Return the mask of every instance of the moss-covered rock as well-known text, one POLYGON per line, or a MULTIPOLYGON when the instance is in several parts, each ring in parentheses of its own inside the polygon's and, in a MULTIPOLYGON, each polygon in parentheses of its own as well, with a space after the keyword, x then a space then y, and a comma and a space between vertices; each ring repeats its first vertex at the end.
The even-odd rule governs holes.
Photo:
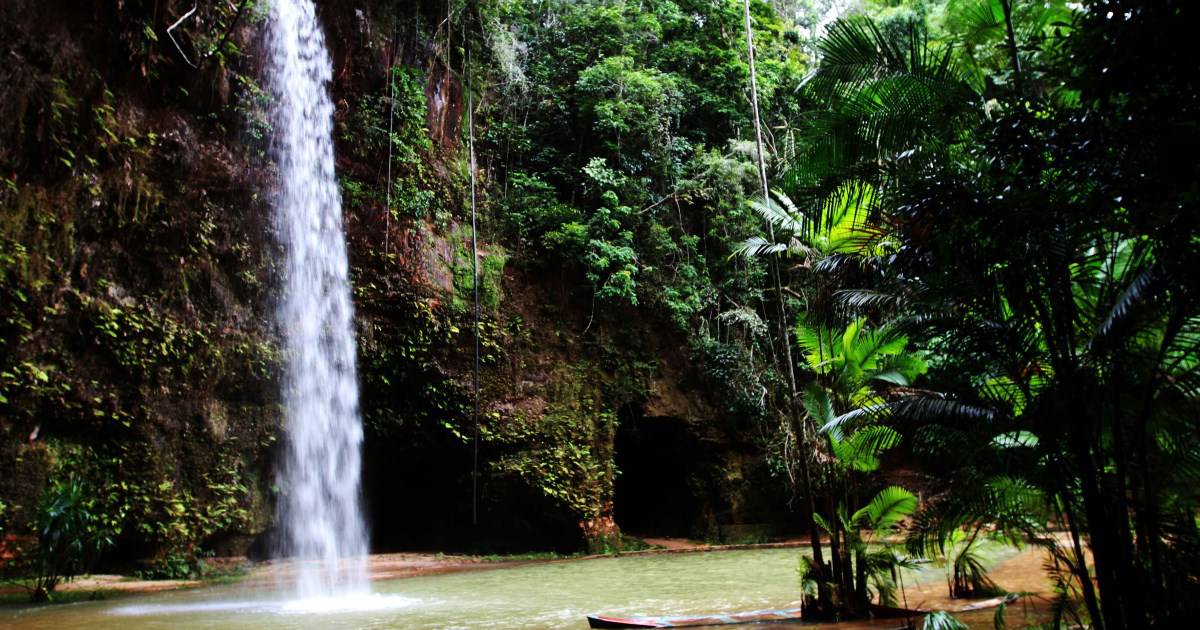
MULTIPOLYGON (((0 6, 0 84, 8 86, 0 111, 0 492, 7 532, 27 532, 29 512, 52 477, 83 477, 118 541, 106 561, 161 576, 193 571, 199 555, 244 553, 271 528, 273 456, 280 426, 277 341, 270 315, 275 253, 270 231, 267 104, 253 53, 266 8, 256 1, 217 49, 235 6, 214 5, 175 32, 196 51, 213 51, 193 69, 163 37, 166 26, 190 4, 126 2, 120 13, 99 2, 57 6, 32 0, 13 0, 0 6)), ((635 418, 667 419, 707 454, 685 464, 690 530, 702 536, 753 511, 755 458, 708 395, 676 330, 645 310, 617 305, 597 314, 582 270, 528 261, 533 251, 495 229, 504 193, 489 164, 478 167, 479 251, 471 248, 461 49, 442 49, 438 27, 445 16, 441 4, 330 0, 319 3, 335 66, 333 90, 338 161, 357 315, 368 510, 378 547, 614 549, 620 547, 617 434, 635 418), (474 407, 475 343, 472 305, 475 263, 480 280, 479 414, 474 407)), ((504 121, 478 120, 480 135, 504 121)))
MULTIPOLYGON (((0 123, 0 170, 5 173, 0 192, 0 468, 0 497, 6 504, 9 531, 25 531, 32 507, 51 478, 80 477, 105 516, 105 525, 118 543, 108 558, 109 563, 193 568, 200 553, 244 551, 245 540, 263 532, 270 518, 267 469, 277 426, 274 335, 263 316, 270 276, 266 208, 259 193, 268 171, 253 143, 227 124, 256 107, 252 64, 232 50, 180 81, 178 63, 153 44, 158 25, 151 7, 129 4, 121 14, 83 4, 69 7, 19 1, 0 9, 7 108, 0 123), (188 95, 195 81, 208 86, 232 75, 240 79, 232 94, 188 95)), ((232 40, 247 43, 248 30, 232 40)))

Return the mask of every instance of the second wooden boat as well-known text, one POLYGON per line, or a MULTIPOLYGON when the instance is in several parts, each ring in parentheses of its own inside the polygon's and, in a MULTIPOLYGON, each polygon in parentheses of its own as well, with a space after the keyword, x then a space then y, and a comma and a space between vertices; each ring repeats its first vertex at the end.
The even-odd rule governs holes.
POLYGON ((661 628, 726 625, 778 621, 794 621, 800 619, 801 609, 781 609, 763 610, 724 614, 713 614, 693 616, 646 616, 620 617, 600 615, 591 615, 587 617, 590 628, 616 629, 643 628, 661 628))

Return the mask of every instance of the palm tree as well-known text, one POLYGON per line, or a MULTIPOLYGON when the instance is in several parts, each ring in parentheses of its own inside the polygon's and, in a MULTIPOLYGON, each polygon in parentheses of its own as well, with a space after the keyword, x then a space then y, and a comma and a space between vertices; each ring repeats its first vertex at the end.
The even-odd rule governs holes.
MULTIPOLYGON (((847 405, 827 429, 884 423, 929 449, 962 455, 947 472, 947 495, 918 518, 917 544, 944 542, 956 532, 990 523, 1022 531, 1022 517, 1043 507, 1057 514, 1070 533, 1070 561, 1094 626, 1139 627, 1178 620, 1196 591, 1194 563, 1200 543, 1197 525, 1200 438, 1194 425, 1200 401, 1200 291, 1185 269, 1197 253, 1196 241, 1164 227, 1163 218, 1193 202, 1181 185, 1167 180, 1151 191, 1123 163, 1147 161, 1132 132, 1126 145, 1089 148, 1098 123, 1127 125, 1128 94, 1085 109, 1065 78, 1058 93, 1037 94, 1027 85, 984 107, 982 85, 962 70, 953 52, 915 34, 894 42, 866 20, 837 23, 822 44, 823 57, 808 86, 828 104, 808 120, 816 135, 793 167, 784 187, 803 213, 785 212, 780 222, 797 217, 794 234, 833 233, 843 209, 851 205, 889 246, 883 257, 865 250, 828 254, 809 267, 842 273, 849 264, 872 272, 827 276, 819 292, 846 310, 883 307, 903 317, 897 327, 927 342, 944 393, 916 392, 874 404, 847 405), (1086 543, 1094 557, 1094 577, 1082 549, 1086 543)), ((1005 1, 1000 6, 1013 74, 1030 73, 1040 60, 1018 58, 1022 13, 1005 1)), ((747 252, 810 254, 814 238, 747 245, 747 252)), ((1169 24, 1170 8, 1138 13, 1134 25, 1169 24)), ((1088 38, 1109 27, 1089 13, 1079 26, 1088 38)))
MULTIPOLYGON (((901 438, 895 430, 877 422, 855 422, 845 420, 866 410, 885 407, 884 391, 894 387, 906 387, 927 369, 919 355, 907 352, 908 339, 888 326, 869 328, 861 317, 842 329, 832 329, 802 321, 795 327, 795 337, 812 380, 802 394, 807 424, 819 428, 808 442, 816 477, 825 500, 824 514, 814 510, 813 523, 828 532, 831 558, 827 573, 824 566, 814 565, 808 572, 837 596, 827 601, 807 602, 816 607, 813 616, 832 614, 833 601, 840 602, 840 614, 865 615, 870 602, 868 583, 873 578, 880 587, 879 572, 894 570, 896 555, 889 553, 874 553, 858 530, 865 525, 871 532, 885 526, 882 520, 865 516, 884 513, 860 510, 848 516, 849 506, 858 503, 862 488, 862 475, 878 470, 880 454, 898 444, 901 438)), ((892 527, 898 519, 886 519, 886 527, 892 527)))
POLYGON ((945 295, 951 310, 962 315, 953 319, 931 317, 924 322, 927 333, 974 362, 974 390, 955 396, 915 395, 887 402, 887 416, 904 419, 913 429, 933 433, 949 452, 974 443, 969 462, 956 472, 956 493, 926 518, 925 540, 942 543, 955 528, 987 520, 1017 530, 1031 509, 1030 496, 1043 496, 1066 524, 1071 536, 1071 564, 1095 624, 1122 628, 1178 605, 1163 598, 1181 590, 1193 570, 1174 564, 1172 557, 1193 557, 1200 541, 1195 524, 1198 441, 1193 420, 1198 409, 1200 317, 1195 300, 1174 293, 1148 241, 1086 230, 1040 253, 1031 274, 1029 257, 1021 261, 1020 273, 1009 273, 1003 264, 992 266, 999 279, 986 293, 945 295), (1085 537, 1095 559, 1096 594, 1082 549, 1085 537))
MULTIPOLYGON (((911 569, 917 566, 914 562, 898 554, 896 548, 886 536, 897 533, 899 524, 914 513, 918 505, 917 497, 906 489, 898 486, 889 486, 881 490, 868 502, 850 515, 844 503, 839 505, 833 522, 818 513, 813 515, 814 522, 832 538, 837 537, 842 541, 847 563, 850 556, 854 557, 855 569, 852 573, 856 582, 851 590, 838 593, 853 603, 850 610, 860 614, 866 611, 870 603, 872 586, 881 604, 890 606, 895 605, 896 578, 898 569, 911 569)), ((820 573, 815 564, 809 563, 803 567, 804 579, 811 583, 819 579, 820 573)), ((811 602, 812 588, 808 594, 811 602)))

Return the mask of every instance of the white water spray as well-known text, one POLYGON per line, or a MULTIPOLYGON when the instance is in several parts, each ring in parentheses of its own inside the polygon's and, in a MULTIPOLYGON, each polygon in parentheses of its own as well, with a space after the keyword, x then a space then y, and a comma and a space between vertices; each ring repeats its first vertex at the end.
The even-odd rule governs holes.
POLYGON ((285 344, 282 397, 285 408, 286 440, 279 478, 281 490, 278 518, 282 534, 281 555, 296 559, 296 590, 303 598, 367 591, 367 536, 359 505, 362 431, 359 415, 353 314, 339 192, 336 179, 332 135, 333 106, 327 92, 332 66, 312 0, 274 0, 268 35, 270 58, 268 81, 273 100, 274 157, 279 169, 279 190, 274 201, 276 226, 284 255, 283 284, 276 315, 285 344))

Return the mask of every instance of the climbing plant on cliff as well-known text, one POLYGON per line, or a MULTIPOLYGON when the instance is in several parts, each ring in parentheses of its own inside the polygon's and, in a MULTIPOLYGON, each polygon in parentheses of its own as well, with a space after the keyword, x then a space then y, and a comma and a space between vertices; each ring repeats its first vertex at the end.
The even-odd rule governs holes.
MULTIPOLYGON (((730 236, 746 234, 754 219, 741 202, 754 179, 747 153, 732 142, 753 138, 744 99, 746 68, 739 3, 679 2, 552 2, 534 7, 518 2, 501 3, 494 9, 508 45, 520 44, 521 57, 509 60, 506 75, 497 78, 504 98, 491 107, 493 122, 484 136, 486 157, 501 170, 500 222, 515 241, 546 263, 564 262, 588 279, 600 318, 624 305, 643 305, 678 325, 680 332, 696 334, 731 304, 747 304, 753 281, 725 258, 730 236)), ((783 119, 792 106, 786 95, 800 82, 805 57, 787 46, 785 24, 765 5, 755 4, 761 97, 773 121, 783 119)))

